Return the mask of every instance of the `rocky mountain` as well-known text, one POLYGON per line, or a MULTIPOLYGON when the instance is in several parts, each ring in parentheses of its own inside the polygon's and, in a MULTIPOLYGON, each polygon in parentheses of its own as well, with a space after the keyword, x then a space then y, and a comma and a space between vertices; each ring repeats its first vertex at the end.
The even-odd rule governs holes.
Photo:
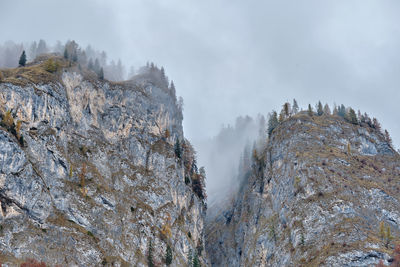
POLYGON ((157 68, 145 70, 131 81, 116 83, 98 79, 95 74, 60 57, 52 55, 43 57, 34 63, 21 68, 1 70, 0 85, 0 111, 1 115, 0 138, 0 262, 5 266, 17 266, 28 259, 43 261, 46 265, 75 266, 159 266, 164 263, 167 256, 172 258, 171 266, 185 266, 191 257, 203 265, 207 264, 204 249, 204 231, 205 201, 194 185, 193 172, 187 166, 193 165, 194 156, 190 151, 190 144, 184 139, 182 127, 182 111, 176 100, 175 93, 154 78, 164 75, 157 68), (177 139, 183 145, 178 156, 175 145, 177 139))
POLYGON ((4 266, 19 266, 27 261, 42 262, 48 266, 307 266, 373 266, 381 260, 390 265, 394 245, 400 242, 400 157, 377 127, 332 115, 323 115, 301 112, 277 123, 269 138, 263 137, 256 142, 251 156, 246 154, 240 164, 241 185, 237 186, 227 185, 226 188, 239 188, 234 194, 217 202, 206 212, 204 185, 205 170, 196 166, 195 150, 184 137, 182 125, 182 104, 176 99, 174 85, 169 85, 164 71, 152 64, 144 68, 128 82, 112 82, 78 64, 55 55, 45 55, 24 67, 0 70, 0 263, 4 266))
POLYGON ((375 266, 381 259, 386 266, 392 261, 391 254, 395 244, 400 242, 400 156, 392 148, 380 131, 371 127, 352 124, 335 115, 311 116, 303 112, 288 118, 274 129, 270 137, 263 147, 253 151, 252 165, 243 180, 239 192, 223 205, 209 208, 206 226, 206 248, 212 266, 375 266))

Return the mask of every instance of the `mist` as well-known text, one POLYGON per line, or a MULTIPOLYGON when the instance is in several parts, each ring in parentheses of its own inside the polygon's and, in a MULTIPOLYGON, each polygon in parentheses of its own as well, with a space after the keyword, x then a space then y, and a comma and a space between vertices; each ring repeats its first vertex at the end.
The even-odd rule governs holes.
POLYGON ((202 142, 199 146, 199 161, 203 163, 206 167, 207 177, 206 181, 208 196, 208 204, 212 206, 215 202, 233 195, 237 191, 246 172, 245 170, 249 168, 251 155, 253 149, 257 144, 259 140, 266 141, 266 130, 265 117, 259 114, 255 119, 249 116, 240 116, 236 118, 234 125, 223 126, 217 135, 202 142))
POLYGON ((400 109, 397 102, 400 98, 400 54, 397 50, 400 46, 400 3, 396 1, 305 1, 300 3, 294 0, 290 1, 177 1, 99 1, 3 0, 0 4, 0 21, 1 29, 0 42, 4 47, 10 39, 16 45, 11 57, 19 56, 22 49, 20 45, 27 47, 34 41, 45 40, 49 46, 56 46, 58 39, 63 46, 68 40, 75 40, 84 51, 90 45, 97 51, 107 53, 106 66, 118 65, 119 58, 124 69, 122 77, 108 78, 116 80, 127 77, 132 67, 138 69, 149 61, 165 68, 167 74, 175 83, 177 95, 184 98, 184 133, 198 151, 200 166, 206 166, 208 190, 211 196, 230 180, 237 176, 231 163, 238 162, 248 138, 250 144, 257 131, 255 126, 248 132, 236 125, 236 118, 248 114, 257 126, 257 113, 267 115, 272 109, 279 110, 283 103, 296 98, 302 108, 320 101, 324 103, 343 103, 379 119, 383 127, 391 133, 395 147, 400 146, 400 126, 397 119, 400 109), (219 146, 218 136, 244 131, 229 143, 219 146), (225 155, 225 159, 211 160, 210 153, 225 155), (222 165, 214 166, 218 160, 222 165))

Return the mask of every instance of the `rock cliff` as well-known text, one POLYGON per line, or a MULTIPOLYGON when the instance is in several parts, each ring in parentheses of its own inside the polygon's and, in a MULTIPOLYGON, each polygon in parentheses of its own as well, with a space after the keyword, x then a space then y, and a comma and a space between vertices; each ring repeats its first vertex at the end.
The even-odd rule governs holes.
POLYGON ((30 258, 52 265, 73 266, 146 266, 150 259, 156 266, 164 262, 168 245, 172 250, 172 266, 182 266, 186 264, 190 253, 198 255, 201 263, 205 264, 204 240, 203 235, 205 208, 204 200, 198 197, 185 179, 187 172, 183 163, 176 155, 174 148, 176 138, 184 142, 182 126, 182 112, 176 100, 175 94, 144 73, 127 82, 116 83, 100 80, 93 74, 55 57, 59 69, 55 74, 45 70, 45 62, 38 62, 27 67, 3 71, 3 80, 0 84, 0 112, 3 120, 0 129, 0 262, 5 266, 16 266, 30 258))
POLYGON ((305 112, 289 118, 273 131, 269 139, 264 146, 253 154, 252 166, 245 176, 240 191, 223 207, 210 207, 207 220, 206 239, 206 248, 212 266, 373 266, 381 260, 388 265, 394 245, 400 241, 400 156, 391 147, 380 132, 370 127, 350 124, 338 116, 308 116, 305 112))

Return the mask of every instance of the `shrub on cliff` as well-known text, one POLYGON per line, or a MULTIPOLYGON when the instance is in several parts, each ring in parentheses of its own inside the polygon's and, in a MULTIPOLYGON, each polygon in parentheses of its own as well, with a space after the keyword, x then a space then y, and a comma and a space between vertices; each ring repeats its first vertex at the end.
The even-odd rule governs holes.
POLYGON ((51 73, 53 73, 57 71, 59 67, 59 63, 53 59, 51 58, 47 60, 44 64, 44 66, 45 70, 51 73))
POLYGON ((1 123, 3 126, 9 129, 11 129, 14 125, 14 121, 13 117, 11 113, 11 111, 7 111, 3 116, 1 123))

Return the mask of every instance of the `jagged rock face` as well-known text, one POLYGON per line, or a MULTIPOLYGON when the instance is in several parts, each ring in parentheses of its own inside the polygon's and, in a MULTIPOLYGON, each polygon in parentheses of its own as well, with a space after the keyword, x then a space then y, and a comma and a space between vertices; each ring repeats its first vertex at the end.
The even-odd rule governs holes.
MULTIPOLYGON (((151 239, 154 264, 161 263, 165 257, 167 244, 171 245, 173 257, 172 267, 186 265, 188 252, 204 247, 203 229, 204 225, 205 205, 184 182, 184 167, 175 157, 173 146, 176 138, 183 139, 182 112, 176 104, 175 96, 147 81, 114 84, 85 78, 79 73, 65 71, 57 82, 44 84, 28 84, 24 86, 7 83, 0 83, 0 104, 2 112, 12 110, 16 120, 22 120, 21 133, 26 143, 22 147, 15 137, 4 128, 0 126, 0 262, 5 266, 16 266, 26 259, 31 258, 53 265, 78 266, 97 266, 101 265, 126 266, 147 266, 147 256, 151 239), (169 130, 170 136, 165 135, 165 130, 169 130)), ((206 264, 204 252, 200 256, 201 263, 206 264)))
POLYGON ((206 249, 213 266, 370 266, 378 263, 381 258, 387 265, 394 245, 400 241, 400 157, 388 144, 380 133, 373 129, 353 125, 336 116, 310 117, 302 113, 285 121, 275 130, 263 151, 259 153, 231 207, 221 211, 220 215, 208 218, 206 233, 206 249), (393 238, 386 245, 386 237, 381 236, 380 223, 384 223, 384 236, 389 226, 393 238))

